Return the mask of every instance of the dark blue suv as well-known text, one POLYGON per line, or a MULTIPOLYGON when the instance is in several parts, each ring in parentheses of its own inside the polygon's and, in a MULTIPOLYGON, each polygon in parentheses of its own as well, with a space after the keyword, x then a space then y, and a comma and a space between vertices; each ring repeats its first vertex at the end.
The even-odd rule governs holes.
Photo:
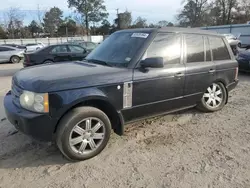
POLYGON ((5 111, 10 122, 20 131, 37 139, 48 141, 55 140, 60 150, 68 159, 76 161, 88 159, 97 155, 103 150, 108 142, 112 129, 121 136, 124 131, 124 125, 136 120, 190 108, 195 107, 206 112, 213 112, 222 109, 228 101, 228 92, 235 88, 238 82, 238 65, 229 45, 224 37, 216 34, 194 29, 172 28, 123 30, 113 34, 88 55, 84 61, 80 61, 42 65, 26 68, 16 73, 13 78, 11 91, 6 94, 4 101, 5 111))

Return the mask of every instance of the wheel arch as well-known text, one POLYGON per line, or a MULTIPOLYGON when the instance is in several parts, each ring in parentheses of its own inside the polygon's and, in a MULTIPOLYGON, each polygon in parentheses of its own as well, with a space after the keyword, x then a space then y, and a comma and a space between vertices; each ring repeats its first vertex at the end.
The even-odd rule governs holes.
POLYGON ((19 57, 17 58, 21 59, 18 55, 14 54, 10 56, 9 60, 10 62, 13 57, 19 57))
POLYGON ((47 61, 55 62, 51 59, 47 59, 43 61, 43 64, 47 61))
POLYGON ((122 115, 118 112, 114 106, 114 105, 111 104, 106 97, 100 96, 92 96, 88 97, 85 97, 75 102, 66 110, 63 113, 60 117, 55 128, 54 133, 56 133, 58 126, 62 118, 70 111, 75 108, 80 107, 89 106, 97 108, 104 112, 108 117, 110 120, 112 127, 112 128, 116 134, 121 135, 124 133, 124 127, 123 125, 124 123, 122 115))
POLYGON ((226 80, 225 80, 221 78, 216 80, 215 79, 215 83, 219 83, 223 84, 223 85, 225 88, 227 96, 226 97, 226 103, 225 104, 229 103, 228 102, 229 95, 228 92, 229 94, 227 87, 228 84, 227 84, 226 80))

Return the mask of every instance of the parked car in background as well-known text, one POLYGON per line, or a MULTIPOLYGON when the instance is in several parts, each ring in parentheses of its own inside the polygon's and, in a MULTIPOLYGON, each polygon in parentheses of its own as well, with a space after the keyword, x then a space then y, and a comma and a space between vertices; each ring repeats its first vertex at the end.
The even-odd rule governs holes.
POLYGON ((81 39, 83 40, 68 40, 67 44, 68 43, 76 43, 85 42, 85 40, 81 39))
POLYGON ((0 49, 0 63, 7 62, 15 63, 19 63, 22 58, 23 58, 24 50, 25 49, 21 49, 9 46, 2 46, 1 44, 0 49))
POLYGON ((1 46, 8 46, 17 48, 26 50, 27 49, 26 46, 22 45, 12 44, 5 44, 1 46))
POLYGON ((70 44, 76 44, 81 46, 86 49, 86 50, 90 52, 98 46, 99 45, 93 42, 89 42, 81 40, 74 40, 72 41, 67 42, 70 44))
MULTIPOLYGON (((229 94, 238 84, 238 64, 225 38, 220 35, 195 29, 171 28, 122 30, 113 34, 88 55, 84 61, 53 64, 33 68, 23 69, 13 76, 12 89, 4 98, 4 106, 8 120, 20 131, 40 140, 50 141, 55 139, 58 147, 64 156, 73 161, 86 160, 99 154, 106 146, 109 140, 112 129, 121 136, 124 132, 124 125, 140 119, 160 115, 194 107, 206 112, 213 112, 221 110, 228 102, 229 94)), ((67 51, 67 47, 62 45, 57 47, 67 51)))
POLYGON ((229 44, 232 45, 238 45, 236 46, 241 47, 242 44, 240 40, 238 38, 241 36, 237 37, 235 35, 231 34, 223 34, 226 38, 229 44))
POLYGON ((25 45, 26 47, 26 52, 30 52, 38 50, 45 47, 45 45, 43 43, 39 42, 37 43, 29 43, 25 45))
POLYGON ((58 62, 71 61, 83 60, 88 54, 87 50, 78 45, 72 44, 59 44, 57 45, 51 45, 43 48, 34 52, 26 53, 24 55, 24 61, 23 63, 24 67, 37 65, 42 64, 46 64, 58 62))
POLYGON ((227 40, 229 44, 230 45, 233 52, 235 56, 237 56, 239 52, 239 47, 241 47, 241 43, 240 39, 239 41, 237 37, 232 34, 223 34, 227 40))
POLYGON ((239 66, 239 70, 241 71, 250 72, 250 49, 246 49, 248 50, 240 51, 237 57, 237 59, 239 66))
POLYGON ((99 45, 93 42, 81 42, 79 43, 78 44, 86 49, 91 52, 93 50, 99 45))

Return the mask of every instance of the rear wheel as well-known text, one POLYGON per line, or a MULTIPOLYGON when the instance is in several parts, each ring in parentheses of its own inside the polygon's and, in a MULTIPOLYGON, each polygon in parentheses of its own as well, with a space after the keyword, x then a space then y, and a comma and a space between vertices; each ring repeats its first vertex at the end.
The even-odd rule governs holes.
POLYGON ((11 62, 11 63, 15 64, 20 62, 20 58, 17 56, 12 56, 10 60, 11 62))
POLYGON ((214 112, 220 110, 225 106, 227 98, 227 93, 226 89, 222 83, 213 83, 212 85, 208 87, 202 98, 200 103, 197 107, 201 110, 207 112, 214 112))
POLYGON ((64 116, 59 125, 56 136, 56 141, 59 148, 65 157, 73 161, 79 161, 88 159, 93 157, 99 154, 106 146, 109 140, 111 131, 111 124, 109 119, 105 113, 98 109, 93 107, 80 107, 74 109, 64 116))
POLYGON ((45 60, 43 64, 52 64, 54 62, 50 60, 46 60, 46 62, 45 60))

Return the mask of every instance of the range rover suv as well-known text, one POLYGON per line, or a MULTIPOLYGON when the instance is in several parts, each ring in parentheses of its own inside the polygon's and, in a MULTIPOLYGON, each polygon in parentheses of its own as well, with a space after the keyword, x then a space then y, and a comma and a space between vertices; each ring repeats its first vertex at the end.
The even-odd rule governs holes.
POLYGON ((84 61, 79 61, 36 66, 21 70, 13 76, 12 88, 4 98, 4 105, 8 120, 20 131, 37 139, 47 141, 55 140, 62 154, 69 159, 75 161, 84 160, 94 157, 104 149, 109 140, 112 128, 117 134, 122 135, 124 131, 124 125, 136 120, 195 107, 206 112, 214 112, 222 109, 228 103, 228 93, 235 88, 238 82, 238 64, 226 39, 220 35, 201 30, 177 28, 138 29, 119 31, 113 34, 88 55, 84 61))

